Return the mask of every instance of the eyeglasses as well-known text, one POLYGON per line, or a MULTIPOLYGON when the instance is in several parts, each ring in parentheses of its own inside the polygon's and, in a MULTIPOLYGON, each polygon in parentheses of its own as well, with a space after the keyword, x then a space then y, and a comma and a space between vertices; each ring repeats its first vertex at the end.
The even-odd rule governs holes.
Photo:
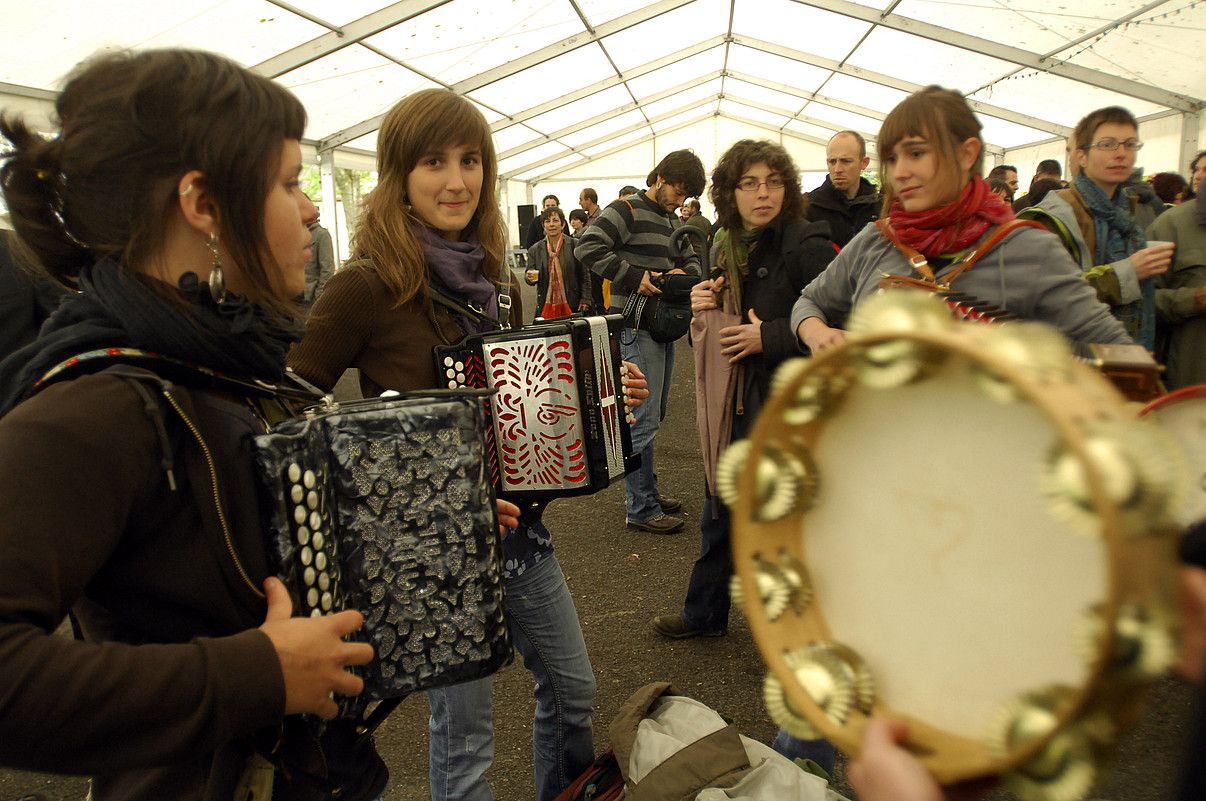
POLYGON ((769 190, 776 190, 781 189, 785 186, 785 182, 782 176, 778 175, 771 175, 766 179, 761 181, 751 176, 743 178, 737 182, 737 189, 747 192, 752 192, 758 190, 764 183, 769 190))
POLYGON ((1121 146, 1131 153, 1139 150, 1143 147, 1144 143, 1139 140, 1134 138, 1120 141, 1112 138, 1105 138, 1089 145, 1090 149, 1097 149, 1109 152, 1115 152, 1121 146))

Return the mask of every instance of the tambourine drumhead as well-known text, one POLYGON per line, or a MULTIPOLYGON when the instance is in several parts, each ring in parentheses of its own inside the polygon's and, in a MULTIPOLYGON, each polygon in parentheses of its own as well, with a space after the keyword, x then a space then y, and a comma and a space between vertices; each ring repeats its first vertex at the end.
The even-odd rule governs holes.
POLYGON ((817 599, 830 629, 865 659, 881 693, 894 706, 947 731, 973 739, 985 735, 1003 699, 1049 682, 1083 687, 1090 671, 1077 647, 1084 610, 1104 602, 1109 595, 1108 558, 1103 540, 1074 532, 1067 523, 1053 519, 1040 488, 1041 468, 1057 434, 1038 406, 1023 403, 997 404, 976 387, 968 362, 952 359, 932 378, 891 391, 852 391, 819 436, 813 454, 822 471, 822 490, 803 520, 803 548, 817 599))
POLYGON ((1177 517, 1178 521, 1187 526, 1206 519, 1206 384, 1183 388, 1157 399, 1144 407, 1140 414, 1154 419, 1164 429, 1172 435, 1172 439, 1183 451, 1190 468, 1192 479, 1189 497, 1177 517))
POLYGON ((1140 468, 1127 462, 1111 475, 1111 427, 1134 419, 1108 382, 1064 353, 1040 356, 1038 367, 1018 362, 1015 337, 962 325, 957 333, 947 330, 854 336, 843 345, 785 369, 756 425, 735 478, 733 552, 750 625, 789 713, 849 753, 856 753, 867 718, 876 713, 910 721, 910 746, 942 782, 999 774, 1047 749, 1056 731, 1097 712, 1103 673, 1110 673, 1119 611, 1167 592, 1171 549, 1167 538, 1125 535, 1137 513, 1118 508, 1145 497, 1140 468), (1047 722, 1023 738, 1008 717, 1016 698, 1045 698, 1047 722), (918 368, 914 378, 881 360, 885 351, 918 368))

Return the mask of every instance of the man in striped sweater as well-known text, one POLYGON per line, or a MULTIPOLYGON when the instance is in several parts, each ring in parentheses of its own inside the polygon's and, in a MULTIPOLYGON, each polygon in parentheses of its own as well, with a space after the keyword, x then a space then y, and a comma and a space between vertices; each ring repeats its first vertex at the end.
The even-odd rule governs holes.
MULTIPOLYGON (((649 175, 647 191, 611 202, 595 223, 582 230, 574 255, 600 278, 611 280, 610 312, 622 314, 635 294, 653 297, 661 293, 650 278, 660 273, 689 272, 699 275, 699 262, 693 255, 683 264, 675 264, 669 256, 669 234, 681 224, 674 213, 686 198, 701 195, 706 182, 703 164, 691 150, 680 150, 668 154, 649 175)), ((636 363, 647 377, 650 400, 636 410, 636 422, 632 430, 633 449, 641 456, 641 468, 626 476, 626 515, 628 528, 659 534, 672 534, 682 529, 684 520, 671 514, 681 510, 682 503, 659 493, 654 469, 653 444, 661 421, 665 417, 674 357, 674 343, 655 343, 647 331, 626 328, 620 341, 623 359, 636 363)))

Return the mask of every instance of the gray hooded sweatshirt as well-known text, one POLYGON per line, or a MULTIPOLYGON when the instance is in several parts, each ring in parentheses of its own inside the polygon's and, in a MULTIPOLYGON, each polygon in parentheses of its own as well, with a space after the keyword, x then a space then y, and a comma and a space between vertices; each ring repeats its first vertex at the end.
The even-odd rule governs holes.
MULTIPOLYGON (((1046 322, 1056 327, 1074 343, 1133 343, 1121 324, 1099 300, 1055 234, 1032 228, 1023 228, 1009 234, 970 269, 957 278, 952 288, 1025 319, 1046 322)), ((805 318, 817 317, 830 326, 843 321, 854 304, 878 291, 882 272, 906 277, 914 274, 908 261, 872 224, 860 231, 825 270, 804 289, 792 310, 791 323, 794 331, 805 318)), ((951 270, 949 266, 937 271, 938 282, 951 270)))

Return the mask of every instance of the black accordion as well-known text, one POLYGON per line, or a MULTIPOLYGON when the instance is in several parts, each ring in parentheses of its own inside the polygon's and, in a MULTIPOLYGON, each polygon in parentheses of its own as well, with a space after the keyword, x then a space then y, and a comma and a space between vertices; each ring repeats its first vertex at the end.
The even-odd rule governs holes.
POLYGON ((524 328, 469 335, 455 345, 434 348, 437 375, 451 388, 480 388, 494 390, 483 402, 487 419, 487 447, 491 478, 498 493, 518 503, 543 501, 556 497, 592 494, 639 466, 639 457, 633 455, 621 384, 619 338, 623 323, 622 315, 584 317, 576 316, 535 323, 524 328))
POLYGON ((255 440, 266 526, 282 577, 293 598, 295 614, 316 616, 352 608, 363 612, 366 624, 355 637, 374 646, 375 661, 357 670, 366 682, 363 695, 344 701, 341 714, 358 714, 368 702, 479 678, 494 672, 512 659, 512 646, 502 607, 501 558, 494 494, 486 470, 482 392, 437 392, 339 404, 329 402, 281 423, 255 440))

